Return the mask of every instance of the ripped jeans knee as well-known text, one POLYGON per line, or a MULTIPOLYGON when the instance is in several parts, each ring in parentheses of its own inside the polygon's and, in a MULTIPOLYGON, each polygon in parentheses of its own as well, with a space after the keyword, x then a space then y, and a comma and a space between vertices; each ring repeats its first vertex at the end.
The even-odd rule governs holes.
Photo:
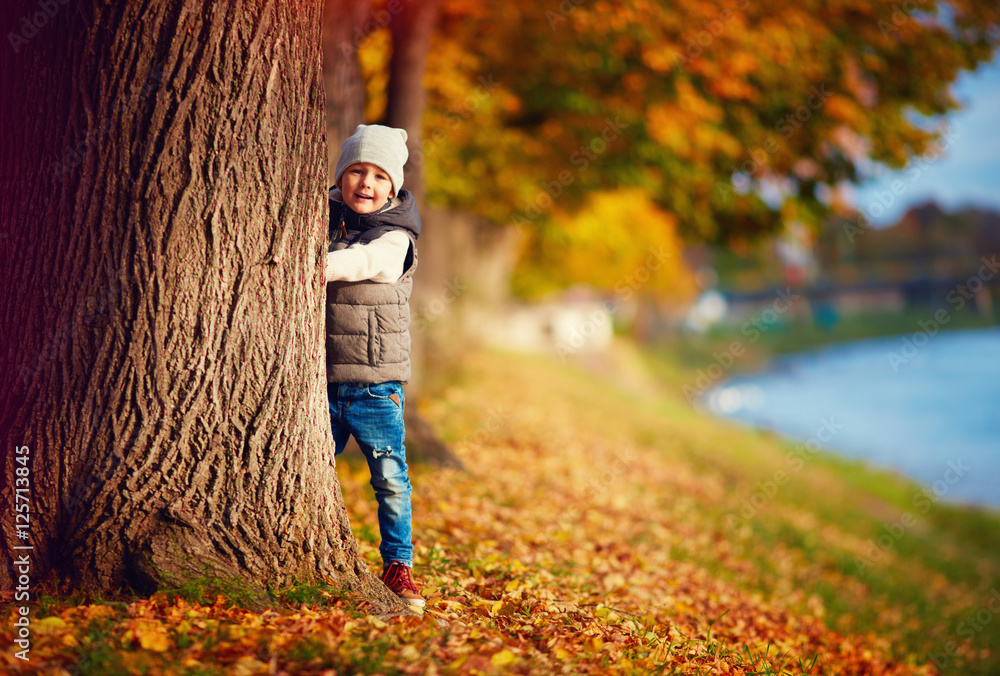
POLYGON ((397 559, 412 566, 411 490, 405 451, 405 429, 403 419, 404 397, 401 382, 373 383, 328 383, 328 391, 332 430, 338 455, 350 436, 354 437, 366 459, 371 475, 371 482, 378 505, 378 517, 381 539, 380 551, 385 564, 397 559))

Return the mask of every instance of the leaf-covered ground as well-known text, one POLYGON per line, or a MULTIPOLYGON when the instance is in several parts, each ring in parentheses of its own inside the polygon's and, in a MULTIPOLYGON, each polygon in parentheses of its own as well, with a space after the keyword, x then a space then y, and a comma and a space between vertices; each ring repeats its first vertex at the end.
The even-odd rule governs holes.
MULTIPOLYGON (((49 598, 37 607, 30 663, 15 659, 11 648, 0 655, 0 668, 17 673, 166 674, 472 674, 477 673, 938 674, 926 655, 937 650, 946 673, 996 673, 989 631, 966 642, 952 635, 954 626, 926 608, 936 603, 957 615, 988 598, 989 580, 997 581, 996 554, 959 552, 981 576, 955 581, 924 563, 907 564, 905 538, 860 573, 851 568, 879 523, 892 517, 894 503, 836 477, 827 460, 814 459, 746 518, 739 510, 759 479, 772 475, 786 448, 776 439, 729 427, 695 413, 672 389, 652 382, 632 352, 621 358, 594 362, 589 370, 522 356, 479 354, 468 359, 460 379, 435 391, 422 411, 453 445, 466 470, 413 466, 416 575, 429 602, 423 615, 374 617, 338 591, 306 586, 284 591, 275 609, 260 613, 233 605, 238 592, 201 603, 170 593, 143 600, 75 605, 49 598), (911 607, 899 585, 917 588, 911 607), (957 641, 954 657, 942 652, 950 639, 957 641), (889 573, 904 567, 905 583, 889 573), (825 501, 807 502, 818 491, 825 501)), ((377 566, 377 525, 364 462, 347 454, 338 469, 361 551, 377 566)), ((13 608, 0 626, 3 645, 12 646, 13 608)), ((929 521, 914 529, 913 540, 935 528, 929 521)))

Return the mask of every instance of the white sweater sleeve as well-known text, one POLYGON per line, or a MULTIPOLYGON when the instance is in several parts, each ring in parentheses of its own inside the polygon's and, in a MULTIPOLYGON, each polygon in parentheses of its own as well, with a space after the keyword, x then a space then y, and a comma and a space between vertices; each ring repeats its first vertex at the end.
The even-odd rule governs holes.
POLYGON ((339 281, 353 282, 365 280, 382 283, 393 283, 404 273, 403 267, 410 243, 409 237, 403 231, 393 230, 366 244, 355 244, 338 251, 328 252, 325 273, 326 282, 339 281))

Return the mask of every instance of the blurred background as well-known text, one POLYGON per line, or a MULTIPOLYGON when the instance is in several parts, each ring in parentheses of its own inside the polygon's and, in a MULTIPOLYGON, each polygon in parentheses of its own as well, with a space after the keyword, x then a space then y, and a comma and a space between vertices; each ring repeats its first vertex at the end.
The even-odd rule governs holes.
POLYGON ((446 367, 468 345, 483 344, 577 360, 596 359, 617 340, 633 340, 652 356, 678 365, 669 384, 697 408, 904 472, 948 500, 1000 507, 1000 333, 996 329, 1000 273, 1000 60, 1000 6, 967 0, 753 2, 553 0, 549 2, 366 1, 327 0, 324 41, 331 170, 343 139, 362 121, 407 128, 411 153, 404 186, 416 193, 425 225, 414 302, 414 337, 424 375, 446 367), (940 480, 953 467, 968 467, 955 482, 940 480))

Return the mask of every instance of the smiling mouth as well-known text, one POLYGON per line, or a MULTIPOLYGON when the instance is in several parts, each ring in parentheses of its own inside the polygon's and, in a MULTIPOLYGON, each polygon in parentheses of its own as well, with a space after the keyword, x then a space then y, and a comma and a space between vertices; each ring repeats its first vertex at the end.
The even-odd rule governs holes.
POLYGON ((373 196, 368 196, 356 193, 355 196, 358 199, 369 200, 373 199, 373 196))

